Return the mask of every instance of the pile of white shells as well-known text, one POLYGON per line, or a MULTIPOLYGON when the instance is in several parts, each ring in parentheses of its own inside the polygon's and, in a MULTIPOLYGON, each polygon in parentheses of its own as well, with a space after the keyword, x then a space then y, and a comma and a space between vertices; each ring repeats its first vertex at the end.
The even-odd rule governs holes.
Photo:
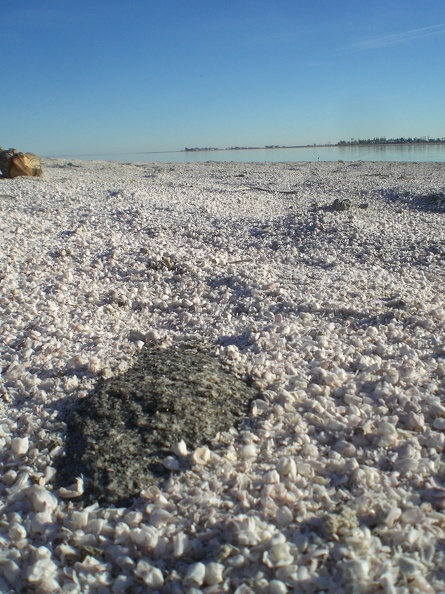
POLYGON ((443 294, 445 271, 445 163, 130 164, 45 160, 45 177, 0 180, 0 468, 0 591, 87 594, 159 592, 177 594, 383 593, 392 594, 445 592, 445 308, 443 294), (222 363, 242 377, 251 376, 262 393, 245 424, 192 452, 180 441, 166 461, 173 474, 167 482, 147 489, 131 508, 86 507, 78 500, 84 485, 80 476, 70 488, 57 490, 53 462, 63 449, 65 429, 61 412, 70 399, 83 397, 102 379, 126 371, 141 348, 155 340, 167 345, 190 341, 205 342, 222 363), (350 201, 350 209, 335 210, 333 201, 350 201), (177 472, 186 460, 190 470, 177 472))

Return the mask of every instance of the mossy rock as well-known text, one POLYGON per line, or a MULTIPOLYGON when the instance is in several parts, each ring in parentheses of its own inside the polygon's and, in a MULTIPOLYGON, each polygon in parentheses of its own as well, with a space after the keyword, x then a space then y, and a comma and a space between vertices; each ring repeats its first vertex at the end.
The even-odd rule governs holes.
POLYGON ((190 451, 205 443, 210 443, 219 431, 227 431, 247 416, 250 403, 257 394, 256 390, 233 374, 223 369, 218 360, 199 348, 187 346, 166 348, 154 346, 143 351, 134 367, 123 374, 103 381, 85 398, 77 401, 66 415, 67 433, 65 453, 57 462, 59 487, 73 484, 76 478, 83 475, 85 483, 84 500, 120 505, 129 503, 146 487, 168 476, 171 472, 162 464, 165 458, 172 455, 172 447, 183 439, 190 451))

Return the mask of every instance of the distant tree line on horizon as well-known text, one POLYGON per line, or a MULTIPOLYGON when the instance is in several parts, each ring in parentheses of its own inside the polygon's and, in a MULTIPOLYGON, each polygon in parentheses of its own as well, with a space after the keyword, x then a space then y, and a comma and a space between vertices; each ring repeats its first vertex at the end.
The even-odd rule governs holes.
MULTIPOLYGON (((230 150, 242 150, 255 149, 260 147, 246 147, 232 146, 224 149, 219 148, 215 147, 192 147, 194 148, 185 147, 184 150, 185 152, 202 151, 207 151, 230 150)), ((277 145, 275 146, 267 146, 263 148, 281 148, 277 145)))
POLYGON ((445 137, 438 138, 422 137, 404 137, 387 139, 386 137, 376 137, 372 139, 357 139, 351 138, 349 141, 341 140, 335 145, 331 143, 323 144, 317 144, 293 146, 279 145, 267 145, 263 147, 247 146, 249 147, 231 146, 224 149, 213 147, 195 147, 191 148, 187 147, 183 148, 185 152, 204 151, 235 150, 242 150, 257 149, 261 148, 265 149, 296 148, 324 146, 345 146, 368 145, 397 144, 435 143, 445 143, 445 137))
POLYGON ((213 151, 220 150, 220 149, 213 147, 195 147, 191 148, 185 147, 185 149, 183 149, 187 152, 200 151, 213 151))
POLYGON ((342 140, 337 143, 337 146, 353 145, 386 144, 404 144, 427 143, 441 143, 445 142, 445 137, 435 139, 427 137, 413 137, 415 138, 410 137, 406 138, 404 137, 387 139, 386 137, 382 137, 378 138, 377 137, 373 139, 356 139, 352 138, 348 141, 342 140))

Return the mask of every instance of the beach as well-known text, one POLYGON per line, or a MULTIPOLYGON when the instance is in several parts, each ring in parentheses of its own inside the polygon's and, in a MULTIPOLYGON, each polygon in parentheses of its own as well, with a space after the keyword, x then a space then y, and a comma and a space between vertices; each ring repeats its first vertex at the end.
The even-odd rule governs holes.
POLYGON ((350 162, 276 163, 119 163, 44 158, 44 178, 0 179, 0 592, 79 593, 275 593, 392 594, 445 592, 445 311, 443 293, 445 277, 445 163, 350 162), (167 477, 143 489, 128 507, 81 500, 88 477, 79 476, 70 488, 58 486, 55 462, 64 452, 67 427, 64 416, 68 405, 91 394, 99 382, 125 374, 142 352, 155 346, 162 349, 196 344, 236 377, 257 390, 243 421, 193 450, 180 440, 166 458, 167 477))

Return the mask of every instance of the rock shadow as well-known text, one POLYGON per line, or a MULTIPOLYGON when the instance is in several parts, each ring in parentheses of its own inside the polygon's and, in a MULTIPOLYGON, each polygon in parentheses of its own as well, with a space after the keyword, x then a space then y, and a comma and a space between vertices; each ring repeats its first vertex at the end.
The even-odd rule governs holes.
MULTIPOLYGON (((430 239, 414 239, 410 237, 393 237, 381 230, 375 229, 371 224, 369 228, 358 227, 348 217, 349 210, 335 213, 336 217, 326 218, 326 211, 333 208, 331 206, 306 213, 286 215, 265 223, 258 224, 251 228, 249 236, 251 248, 265 247, 283 253, 288 259, 288 254, 297 251, 296 263, 316 268, 334 268, 338 263, 360 266, 377 263, 385 269, 392 270, 408 266, 422 267, 429 266, 432 261, 445 261, 445 241, 430 239)), ((373 216, 371 211, 368 216, 373 216)))
POLYGON ((411 209, 414 210, 430 212, 445 213, 445 191, 434 191, 427 193, 417 194, 407 191, 401 193, 394 190, 389 190, 382 195, 388 202, 395 203, 401 203, 411 209))

